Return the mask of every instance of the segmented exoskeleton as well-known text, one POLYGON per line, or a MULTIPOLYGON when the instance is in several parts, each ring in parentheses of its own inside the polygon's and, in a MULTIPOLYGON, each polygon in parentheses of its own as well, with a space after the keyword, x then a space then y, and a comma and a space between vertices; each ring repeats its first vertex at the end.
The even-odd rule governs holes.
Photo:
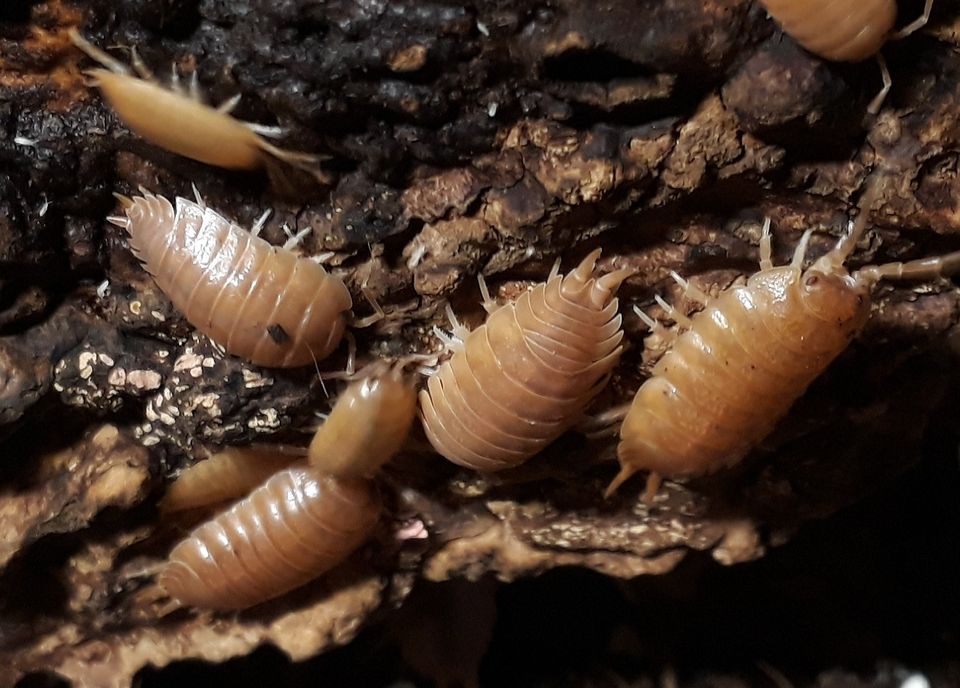
POLYGON ((879 51, 887 41, 903 38, 922 28, 929 20, 933 0, 926 0, 923 15, 897 32, 893 32, 897 14, 896 0, 759 0, 771 16, 779 22, 785 32, 810 52, 829 60, 843 62, 858 62, 876 56, 880 65, 884 86, 867 109, 874 114, 878 111, 892 84, 886 64, 879 51))
MULTIPOLYGON (((869 318, 872 288, 881 279, 922 279, 960 270, 960 252, 911 262, 864 267, 850 274, 843 265, 866 228, 869 211, 881 184, 874 181, 865 195, 854 227, 833 249, 804 270, 802 266, 810 231, 805 233, 789 266, 773 267, 768 220, 760 244, 760 271, 751 276, 745 286, 733 286, 711 300, 674 273, 687 295, 705 304, 703 309, 689 318, 657 298, 670 317, 684 329, 638 391, 624 417, 617 452, 622 469, 606 491, 608 495, 638 470, 649 470, 646 500, 652 500, 663 476, 700 475, 737 462, 763 439, 823 370, 846 348, 869 318)), ((638 311, 653 330, 663 327, 638 311)))
POLYGON ((230 353, 259 365, 274 367, 300 366, 326 358, 338 345, 346 327, 346 316, 353 303, 345 284, 314 261, 299 256, 283 247, 275 247, 203 205, 178 197, 175 207, 165 198, 145 192, 134 199, 119 197, 125 208, 125 215, 108 219, 129 232, 131 249, 167 296, 192 325, 230 353))
POLYGON ((435 450, 455 463, 481 471, 495 471, 519 465, 553 441, 579 420, 585 407, 604 386, 621 353, 621 318, 615 292, 632 271, 620 269, 598 278, 593 272, 600 253, 598 248, 567 276, 560 276, 556 266, 546 282, 525 293, 516 301, 498 309, 486 293, 484 306, 491 312, 485 324, 470 333, 454 322, 454 335, 462 341, 451 343, 454 353, 428 381, 428 389, 420 392, 421 414, 426 433, 435 450))
MULTIPOLYGON (((402 376, 402 365, 385 372, 367 375, 353 383, 341 394, 327 421, 318 430, 304 460, 274 474, 240 501, 202 525, 173 549, 157 583, 178 604, 223 610, 249 607, 299 587, 341 562, 369 538, 378 521, 380 505, 369 477, 402 446, 416 411, 416 389, 402 376)), ((225 485, 242 486, 257 478, 269 457, 235 450, 230 461, 221 460, 206 473, 214 473, 225 485)), ((187 491, 191 507, 222 499, 223 485, 210 485, 204 494, 194 478, 201 463, 184 473, 188 487, 178 492, 176 481, 168 493, 173 504, 182 502, 187 491)), ((289 459, 289 451, 272 459, 279 464, 289 459)))

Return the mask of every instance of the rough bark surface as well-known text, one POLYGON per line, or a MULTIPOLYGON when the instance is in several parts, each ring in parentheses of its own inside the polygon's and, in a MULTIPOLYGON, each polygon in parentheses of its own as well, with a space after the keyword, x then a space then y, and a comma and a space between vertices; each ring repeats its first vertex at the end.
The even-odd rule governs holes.
MULTIPOLYGON (((269 441, 302 442, 328 403, 313 370, 267 371, 224 356, 190 328, 131 255, 122 232, 105 222, 118 191, 190 196, 194 183, 210 205, 246 225, 272 208, 264 233, 273 243, 309 226, 304 253, 334 252, 329 263, 362 305, 361 286, 371 291, 388 312, 384 321, 357 333, 360 362, 380 355, 439 349, 431 327, 444 325, 445 303, 473 326, 483 319, 474 277, 482 273, 502 300, 545 278, 555 258, 569 265, 595 246, 603 246, 602 267, 638 269, 621 292, 629 349, 596 411, 630 398, 659 352, 627 306, 681 298, 667 275, 675 269, 706 291, 722 289, 755 270, 762 219, 772 218, 778 262, 786 261, 804 229, 815 228, 811 256, 824 252, 844 229, 870 171, 883 166, 892 174, 855 264, 914 258, 960 248, 960 60, 956 4, 938 1, 931 29, 885 50, 895 87, 876 118, 864 110, 880 84, 875 65, 828 64, 799 49, 749 0, 486 1, 474 3, 175 0, 49 1, 0 7, 0 675, 5 683, 34 670, 54 671, 82 686, 127 685, 136 670, 186 658, 224 660, 268 642, 301 659, 349 641, 367 619, 400 603, 416 580, 476 579, 489 572, 506 581, 573 564, 621 578, 669 572, 690 550, 706 550, 723 565, 759 558, 810 520, 824 518, 896 479, 917 459, 928 421, 955 374, 960 293, 950 281, 882 286, 866 332, 811 390, 764 446, 738 468, 687 484, 669 483, 652 509, 640 502, 637 483, 606 503, 599 496, 614 472, 612 441, 590 442, 572 433, 519 470, 491 478, 459 470, 427 451, 422 437, 392 463, 380 483, 389 505, 379 538, 334 573, 291 595, 235 616, 180 610, 165 616, 151 593, 151 571, 187 523, 160 520, 154 505, 169 478, 211 446, 269 441), (173 62, 185 74, 194 71, 212 103, 241 93, 237 117, 284 127, 282 146, 325 154, 330 182, 290 199, 276 196, 260 176, 225 173, 151 147, 126 130, 81 75, 88 62, 66 39, 73 25, 100 46, 134 46, 159 75, 173 62)), ((342 365, 342 355, 321 363, 326 370, 342 365)))

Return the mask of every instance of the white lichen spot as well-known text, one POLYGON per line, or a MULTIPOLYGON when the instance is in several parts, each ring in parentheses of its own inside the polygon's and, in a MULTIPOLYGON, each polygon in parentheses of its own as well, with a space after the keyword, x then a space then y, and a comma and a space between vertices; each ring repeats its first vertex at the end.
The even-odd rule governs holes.
POLYGON ((279 415, 275 409, 262 409, 253 417, 246 422, 248 427, 255 430, 266 429, 274 429, 279 428, 280 424, 279 415))
POLYGON ((476 23, 477 30, 485 37, 489 37, 490 33, 488 26, 484 22, 478 21, 476 23))
POLYGON ((498 102, 492 102, 488 104, 487 110, 488 118, 492 118, 496 116, 498 109, 498 102))
POLYGON ((159 443, 160 439, 156 435, 151 435, 143 438, 142 442, 143 446, 148 447, 153 446, 159 443))
POLYGON ((161 312, 154 310, 150 312, 152 313, 151 314, 154 318, 160 322, 165 322, 165 317, 161 312))
POLYGON ((215 360, 211 357, 207 356, 209 357, 204 357, 202 361, 202 366, 205 367, 213 367, 215 364, 215 360))
POLYGON ((192 378, 199 379, 203 374, 203 370, 200 366, 189 370, 189 374, 192 378))
POLYGON ((135 315, 139 316, 142 311, 142 303, 139 301, 131 301, 129 305, 129 310, 135 315))
POLYGON ((175 419, 171 414, 162 411, 159 415, 159 420, 166 425, 171 426, 175 424, 175 419))
POLYGON ((107 379, 108 384, 115 386, 123 386, 126 381, 126 371, 122 368, 114 368, 109 372, 107 379))
POLYGON ((104 279, 97 287, 96 292, 98 298, 103 299, 110 294, 110 283, 108 279, 104 279))
POLYGON ((170 354, 170 351, 166 350, 159 350, 157 353, 157 357, 162 360, 167 358, 170 354))
POLYGON ((17 145, 31 147, 35 147, 38 142, 37 140, 22 136, 15 136, 12 141, 17 145))
POLYGON ((127 375, 127 383, 133 386, 145 390, 151 390, 159 388, 161 383, 161 377, 159 373, 155 371, 145 370, 132 370, 127 375))
POLYGON ((114 359, 108 355, 103 353, 97 355, 98 360, 102 363, 109 366, 113 366, 115 363, 114 359))
POLYGON ((265 376, 256 371, 244 368, 242 372, 245 388, 256 388, 268 386, 273 383, 273 379, 265 376))
POLYGON ((201 365, 204 357, 202 355, 192 352, 188 352, 181 355, 175 362, 173 368, 173 372, 179 372, 196 368, 201 365))
POLYGON ((55 390, 59 392, 63 392, 64 391, 64 387, 59 383, 54 383, 53 387, 54 387, 55 390))

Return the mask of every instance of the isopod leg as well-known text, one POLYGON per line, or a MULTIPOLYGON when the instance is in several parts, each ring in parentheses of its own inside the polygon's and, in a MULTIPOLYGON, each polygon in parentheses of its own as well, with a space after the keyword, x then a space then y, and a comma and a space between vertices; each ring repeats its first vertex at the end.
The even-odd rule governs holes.
POLYGON ((658 295, 654 297, 658 305, 664 310, 668 317, 680 326, 688 329, 692 324, 691 319, 672 305, 666 302, 663 298, 658 295))
POLYGON ((605 490, 604 495, 604 499, 608 499, 617 491, 619 487, 633 476, 638 470, 628 465, 623 465, 618 473, 605 490))
POLYGON ((487 314, 492 313, 497 309, 498 305, 495 299, 491 297, 489 290, 484 277, 482 274, 478 274, 477 277, 482 300, 482 305, 487 314))
POLYGON ((764 221, 762 228, 759 247, 760 257, 759 265, 761 270, 768 270, 773 268, 771 236, 771 221, 768 216, 764 221))
POLYGON ((630 403, 612 408, 593 416, 586 416, 576 427, 578 432, 591 439, 615 436, 619 431, 620 424, 630 408, 630 403))
POLYGON ((701 306, 705 306, 710 302, 710 297, 704 292, 679 275, 676 271, 670 270, 670 277, 683 289, 683 293, 685 297, 700 304, 701 306))
POLYGON ((365 287, 361 287, 361 291, 371 307, 375 312, 368 316, 361 318, 357 318, 353 315, 348 322, 351 327, 358 328, 363 328, 368 327, 385 318, 385 313, 371 292, 365 287))
POLYGON ((813 230, 807 230, 805 231, 796 247, 791 263, 791 267, 802 269, 802 267, 806 252, 813 230))
POLYGON ((922 15, 898 31, 891 34, 888 40, 899 40, 907 37, 913 33, 921 29, 928 23, 932 9, 934 0, 926 0, 922 15))
POLYGON ((241 94, 239 92, 216 107, 217 111, 224 114, 230 114, 241 100, 241 94))
POLYGON ((648 475, 643 500, 647 506, 651 506, 654 502, 662 483, 662 476, 656 472, 652 472, 648 475))
POLYGON ((892 79, 885 60, 881 53, 877 53, 876 57, 881 74, 883 84, 881 89, 875 97, 871 101, 867 109, 868 113, 875 116, 879 111, 892 86, 892 79))

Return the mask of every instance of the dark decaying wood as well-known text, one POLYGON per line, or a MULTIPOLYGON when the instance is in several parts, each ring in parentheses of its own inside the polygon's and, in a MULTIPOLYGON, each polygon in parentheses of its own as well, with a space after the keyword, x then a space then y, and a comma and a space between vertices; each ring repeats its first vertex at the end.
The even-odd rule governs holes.
MULTIPOLYGON (((881 84, 875 64, 831 65, 799 48, 750 0, 485 1, 473 3, 174 0, 12 2, 0 9, 0 672, 5 684, 30 671, 53 670, 80 685, 126 685, 139 668, 189 658, 224 660, 271 642, 297 660, 350 641, 364 622, 403 600, 416 580, 474 579, 488 572, 508 581, 563 565, 585 566, 618 578, 667 573, 691 550, 707 551, 723 565, 759 558, 809 520, 823 518, 897 480, 913 464, 956 375, 955 346, 960 294, 950 281, 881 286, 865 333, 808 391, 770 438, 739 467, 689 483, 669 483, 652 509, 641 502, 638 485, 605 502, 600 495, 616 471, 613 440, 592 442, 570 432, 522 467, 486 478, 438 458, 418 433, 378 480, 386 512, 373 539, 345 564, 310 585, 235 617, 185 610, 160 618, 149 575, 192 521, 160 516, 155 506, 171 476, 218 446, 268 441, 303 445, 329 405, 313 367, 275 371, 225 356, 191 328, 130 253, 126 235, 104 219, 118 210, 112 192, 191 197, 194 183, 209 205, 245 227, 272 208, 262 235, 275 245, 308 227, 304 254, 334 253, 324 265, 347 284, 359 316, 367 315, 364 288, 385 308, 388 317, 357 333, 358 361, 439 350, 432 326, 445 326, 446 303, 472 328, 484 320, 475 275, 483 273, 498 299, 511 299, 546 278, 556 257, 567 271, 597 246, 604 248, 599 270, 636 269, 619 291, 627 347, 610 383, 591 408, 598 412, 630 399, 662 352, 629 306, 658 315, 654 295, 691 311, 668 276, 674 269, 703 291, 716 292, 755 270, 762 220, 772 219, 775 261, 785 263, 805 229, 815 229, 808 254, 815 259, 836 243, 873 169, 884 166, 891 175, 851 267, 931 255, 960 248, 960 62, 957 3, 938 0, 928 29, 884 48, 895 86, 876 118, 865 110, 881 84), (125 129, 81 75, 90 62, 70 45, 67 30, 77 25, 96 46, 134 46, 158 75, 195 73, 210 103, 241 93, 237 117, 283 128, 278 146, 324 155, 329 186, 308 180, 295 194, 277 194, 263 175, 221 171, 152 147, 125 129)), ((346 348, 321 363, 324 370, 343 369, 346 348)), ((919 14, 921 2, 902 2, 900 23, 919 14)))

